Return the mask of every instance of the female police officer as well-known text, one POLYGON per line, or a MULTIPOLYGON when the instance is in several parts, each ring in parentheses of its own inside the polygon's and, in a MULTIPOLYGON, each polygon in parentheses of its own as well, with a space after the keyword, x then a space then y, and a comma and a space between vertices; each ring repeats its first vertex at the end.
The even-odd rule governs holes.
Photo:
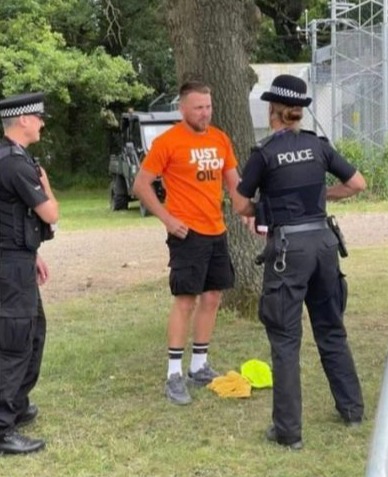
POLYGON ((304 109, 312 100, 306 96, 307 87, 302 79, 289 75, 280 75, 274 79, 269 91, 264 93, 260 99, 269 102, 269 121, 274 133, 254 148, 245 168, 234 201, 234 211, 245 216, 254 216, 255 208, 252 199, 258 189, 261 196, 257 207, 262 225, 268 225, 268 240, 266 249, 263 287, 259 309, 259 318, 265 326, 271 347, 274 378, 273 403, 273 423, 266 432, 267 439, 295 450, 302 448, 301 418, 301 389, 299 355, 302 333, 302 306, 306 304, 321 360, 338 411, 346 424, 355 425, 361 422, 363 415, 363 400, 359 382, 349 346, 343 320, 346 303, 346 284, 338 262, 338 240, 328 225, 326 217, 326 200, 336 200, 354 195, 365 189, 365 182, 360 173, 334 150, 325 139, 318 137, 312 132, 299 129, 304 109), (328 171, 341 181, 332 187, 325 186, 325 175, 328 171))

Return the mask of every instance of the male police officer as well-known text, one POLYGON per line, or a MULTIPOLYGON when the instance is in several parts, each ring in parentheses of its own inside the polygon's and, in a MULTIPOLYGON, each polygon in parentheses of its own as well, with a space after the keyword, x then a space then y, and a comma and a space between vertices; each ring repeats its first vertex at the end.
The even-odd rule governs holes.
POLYGON ((40 140, 40 132, 44 124, 43 118, 44 110, 43 93, 29 93, 8 98, 0 101, 0 115, 5 135, 0 145, 0 453, 15 454, 23 454, 41 450, 45 444, 43 440, 29 438, 18 433, 17 428, 32 421, 37 414, 37 408, 29 402, 28 394, 34 386, 38 378, 45 336, 45 317, 39 294, 38 286, 46 281, 48 274, 47 266, 37 254, 37 250, 42 240, 52 238, 49 224, 55 224, 58 219, 58 204, 52 192, 45 170, 37 165, 25 148, 40 140))
POLYGON ((301 392, 299 354, 302 334, 301 318, 303 302, 306 304, 323 367, 338 411, 347 425, 359 425, 363 416, 363 401, 359 382, 346 335, 343 319, 346 302, 346 284, 338 262, 338 240, 328 225, 326 218, 326 200, 336 200, 354 195, 365 188, 365 181, 359 172, 333 149, 325 139, 319 138, 312 132, 301 130, 299 125, 303 115, 303 107, 308 106, 312 100, 306 96, 307 87, 304 81, 292 75, 281 75, 275 78, 269 91, 260 98, 269 102, 269 120, 274 133, 255 148, 245 168, 234 202, 235 211, 246 216, 254 216, 255 209, 251 200, 259 188, 260 198, 257 206, 262 226, 269 227, 262 294, 260 300, 259 317, 265 326, 271 346, 274 378, 273 411, 273 424, 267 431, 267 438, 295 450, 302 448, 301 415, 301 392), (325 185, 326 171, 342 181, 330 188, 325 185))

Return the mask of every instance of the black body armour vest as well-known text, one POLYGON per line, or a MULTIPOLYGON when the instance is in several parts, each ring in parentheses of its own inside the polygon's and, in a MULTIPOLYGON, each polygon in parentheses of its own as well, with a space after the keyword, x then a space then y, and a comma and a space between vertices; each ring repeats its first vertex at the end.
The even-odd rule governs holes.
POLYGON ((325 176, 326 170, 324 157, 319 138, 312 132, 302 130, 298 131, 286 130, 274 134, 263 140, 258 148, 265 161, 266 166, 264 176, 260 184, 260 203, 264 208, 267 221, 270 226, 299 224, 321 220, 326 216, 326 185, 325 176))
MULTIPOLYGON (((0 248, 7 250, 27 250, 35 252, 39 247, 42 241, 51 239, 54 236, 50 230, 50 226, 41 220, 39 216, 22 202, 16 199, 13 203, 3 200, 0 195, 0 222, 2 229, 0 236, 0 248)), ((0 148, 0 163, 5 157, 19 155, 25 157, 27 161, 32 161, 21 148, 15 145, 2 145, 0 148)))

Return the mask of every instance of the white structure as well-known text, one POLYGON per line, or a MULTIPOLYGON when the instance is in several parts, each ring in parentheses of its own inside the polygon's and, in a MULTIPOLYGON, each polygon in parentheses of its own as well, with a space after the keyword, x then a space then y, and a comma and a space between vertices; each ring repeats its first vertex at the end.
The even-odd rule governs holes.
MULTIPOLYGON (((310 63, 274 63, 272 64, 252 64, 250 65, 258 76, 258 81, 253 88, 250 94, 250 109, 252 117, 256 140, 258 140, 270 134, 268 118, 268 102, 263 102, 260 98, 263 92, 268 91, 274 78, 279 75, 284 74, 289 74, 300 77, 307 83, 308 89, 308 95, 311 96, 310 73, 310 63)), ((306 111, 303 121, 303 127, 307 129, 312 129, 313 125, 312 116, 306 111)), ((327 100, 330 105, 330 95, 327 100)))

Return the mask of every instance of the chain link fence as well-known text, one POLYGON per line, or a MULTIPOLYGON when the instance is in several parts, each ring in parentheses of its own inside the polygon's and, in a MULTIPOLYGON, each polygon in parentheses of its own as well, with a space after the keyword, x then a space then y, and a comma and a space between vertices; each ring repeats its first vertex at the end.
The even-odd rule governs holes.
MULTIPOLYGON (((313 65, 315 73, 311 80, 315 82, 314 95, 314 100, 317 118, 323 118, 321 124, 324 131, 334 142, 339 139, 355 139, 363 143, 367 146, 380 148, 384 147, 387 132, 386 127, 384 105, 382 99, 384 95, 384 79, 382 71, 382 27, 360 31, 336 32, 336 49, 335 56, 329 60, 313 65)), ((319 62, 319 53, 315 56, 319 62)))
POLYGON ((388 196, 388 155, 387 151, 388 127, 388 47, 387 20, 388 0, 375 0, 355 4, 346 2, 336 3, 338 10, 333 10, 331 19, 312 23, 312 38, 318 38, 320 25, 329 24, 331 31, 330 44, 317 49, 312 41, 311 86, 313 99, 312 114, 313 127, 318 133, 326 136, 346 155, 350 155, 358 168, 367 175, 368 183, 373 186, 373 193, 385 198, 388 196))

